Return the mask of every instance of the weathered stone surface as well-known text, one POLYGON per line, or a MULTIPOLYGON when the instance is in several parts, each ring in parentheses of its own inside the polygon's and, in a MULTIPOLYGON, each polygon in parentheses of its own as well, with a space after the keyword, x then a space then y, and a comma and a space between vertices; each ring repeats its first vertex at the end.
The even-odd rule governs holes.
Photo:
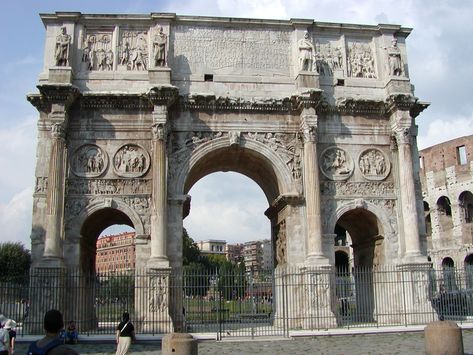
MULTIPOLYGON (((84 272, 93 272, 93 245, 100 233, 111 224, 127 224, 136 230, 136 267, 157 270, 180 267, 182 262, 182 205, 191 187, 201 178, 216 171, 236 171, 253 179, 266 194, 276 261, 282 265, 333 267, 334 235, 343 229, 353 246, 350 252, 353 266, 425 262, 419 240, 418 194, 416 188, 415 116, 427 106, 414 98, 409 81, 405 41, 411 29, 395 25, 362 26, 324 24, 302 19, 283 21, 242 19, 206 18, 157 13, 145 15, 89 15, 78 13, 41 14, 46 30, 45 62, 39 81, 39 92, 27 98, 40 111, 32 239, 33 268, 52 256, 68 267, 82 266, 84 272)), ((145 319, 157 307, 148 307, 135 310, 145 319)), ((332 293, 323 289, 325 299, 332 293)))

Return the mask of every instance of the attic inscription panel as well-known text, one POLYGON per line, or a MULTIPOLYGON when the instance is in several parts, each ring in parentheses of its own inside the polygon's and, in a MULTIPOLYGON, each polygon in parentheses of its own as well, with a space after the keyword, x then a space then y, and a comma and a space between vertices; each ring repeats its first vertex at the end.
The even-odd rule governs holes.
POLYGON ((276 72, 280 75, 289 76, 290 65, 291 31, 259 30, 236 30, 227 28, 199 27, 177 26, 173 29, 174 59, 172 65, 172 69, 183 74, 190 73, 201 73, 207 71, 212 71, 222 73, 241 73, 246 69, 263 72, 276 72))

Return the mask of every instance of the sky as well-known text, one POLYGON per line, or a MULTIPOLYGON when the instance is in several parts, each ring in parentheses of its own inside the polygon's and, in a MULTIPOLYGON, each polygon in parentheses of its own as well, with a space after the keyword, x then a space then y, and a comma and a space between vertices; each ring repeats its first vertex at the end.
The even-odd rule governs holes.
MULTIPOLYGON (((38 113, 26 100, 26 93, 35 92, 43 58, 45 31, 38 14, 59 11, 79 11, 83 13, 132 13, 169 12, 181 15, 191 15, 279 19, 304 18, 322 22, 335 22, 368 24, 389 23, 412 27, 413 31, 407 39, 407 50, 410 79, 415 88, 415 94, 420 100, 430 102, 431 106, 416 119, 419 127, 418 144, 420 149, 458 137, 473 134, 473 101, 471 95, 471 82, 473 78, 473 0, 349 0, 260 0, 138 1, 104 0, 59 1, 55 0, 0 1, 0 47, 2 51, 0 58, 0 139, 2 143, 0 183, 0 242, 18 241, 30 248, 32 206, 38 113)), ((232 242, 269 238, 269 222, 263 213, 268 206, 262 190, 252 180, 235 173, 216 173, 203 178, 191 190, 192 202, 191 213, 183 222, 193 240, 222 239, 232 242)))

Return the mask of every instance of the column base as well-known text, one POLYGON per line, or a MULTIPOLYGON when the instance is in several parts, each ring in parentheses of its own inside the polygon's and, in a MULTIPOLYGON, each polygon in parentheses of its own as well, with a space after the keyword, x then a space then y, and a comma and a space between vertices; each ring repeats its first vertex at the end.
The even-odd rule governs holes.
POLYGON ((65 268, 65 265, 64 260, 62 257, 48 256, 43 256, 36 267, 39 268, 65 268))
POLYGON ((149 269, 170 269, 170 265, 169 260, 167 257, 163 256, 159 257, 151 257, 148 261, 146 265, 146 268, 149 269))
POLYGON ((402 263, 405 264, 426 264, 427 262, 427 258, 418 251, 414 252, 407 252, 402 259, 402 263))
POLYGON ((171 270, 170 268, 153 268, 147 270, 147 282, 146 287, 147 299, 144 300, 145 309, 142 309, 142 316, 144 320, 143 327, 140 331, 145 333, 160 334, 170 333, 174 331, 171 316, 170 292, 171 290, 170 278, 171 270))
POLYGON ((309 266, 326 267, 331 267, 329 259, 322 253, 316 253, 318 254, 313 253, 315 254, 310 254, 306 257, 305 264, 305 265, 309 266))

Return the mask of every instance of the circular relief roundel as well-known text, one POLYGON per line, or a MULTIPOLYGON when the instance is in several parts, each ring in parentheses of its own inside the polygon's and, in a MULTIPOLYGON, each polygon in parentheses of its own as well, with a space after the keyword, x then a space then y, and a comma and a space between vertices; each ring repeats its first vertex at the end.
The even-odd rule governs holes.
POLYGON ((323 174, 328 178, 332 180, 345 180, 349 178, 353 172, 354 168, 353 160, 348 153, 344 150, 340 148, 336 147, 329 147, 324 150, 321 155, 320 168, 323 174))
POLYGON ((371 148, 365 150, 360 153, 358 160, 358 166, 362 174, 366 179, 371 180, 383 180, 389 175, 390 169, 390 162, 386 155, 380 150, 375 148, 371 148))
POLYGON ((81 177, 97 177, 101 175, 106 169, 108 165, 108 156, 101 148, 94 144, 86 144, 81 146, 76 149, 71 160, 71 169, 74 174, 81 177))
POLYGON ((144 175, 148 170, 150 166, 150 157, 148 153, 145 149, 140 146, 136 144, 126 144, 119 148, 115 154, 113 160, 113 167, 116 174, 123 177, 139 177, 144 175))

